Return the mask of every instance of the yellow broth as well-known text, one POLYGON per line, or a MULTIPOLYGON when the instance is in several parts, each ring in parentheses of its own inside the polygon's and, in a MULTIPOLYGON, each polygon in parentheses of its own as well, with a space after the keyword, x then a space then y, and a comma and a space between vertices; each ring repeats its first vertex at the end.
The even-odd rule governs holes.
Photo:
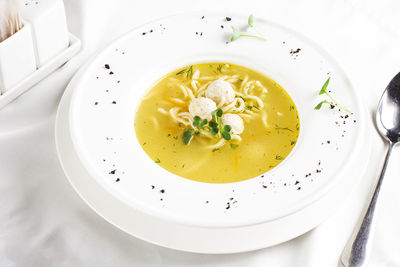
POLYGON ((191 73, 189 66, 172 72, 159 79, 147 92, 140 103, 134 120, 134 124, 137 138, 143 149, 154 162, 169 171, 179 176, 196 181, 212 183, 227 183, 240 181, 252 178, 262 174, 272 169, 288 156, 296 143, 299 133, 299 121, 297 109, 291 98, 281 86, 268 77, 254 70, 241 66, 228 63, 205 63, 192 66, 191 73), (268 91, 263 99, 264 109, 267 115, 268 128, 263 123, 260 116, 244 122, 245 129, 241 135, 242 142, 228 141, 226 145, 218 149, 209 149, 208 146, 215 144, 217 140, 202 138, 195 135, 190 144, 185 146, 182 136, 187 127, 172 120, 170 116, 157 112, 160 107, 167 110, 177 105, 170 99, 177 98, 186 100, 185 104, 178 103, 182 108, 187 110, 191 99, 185 98, 178 86, 180 84, 190 85, 189 77, 196 70, 200 70, 201 76, 212 76, 217 79, 224 75, 238 75, 237 84, 238 87, 246 75, 251 80, 258 80, 268 91))

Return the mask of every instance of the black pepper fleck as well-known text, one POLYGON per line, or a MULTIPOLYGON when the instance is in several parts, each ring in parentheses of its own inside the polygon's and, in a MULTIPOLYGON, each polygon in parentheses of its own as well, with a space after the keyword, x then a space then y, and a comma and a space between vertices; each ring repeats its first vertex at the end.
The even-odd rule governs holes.
POLYGON ((291 55, 298 54, 301 50, 302 49, 298 48, 295 50, 291 49, 290 53, 291 55))
POLYGON ((116 173, 116 169, 113 170, 108 173, 114 175, 116 173))
POLYGON ((110 68, 109 64, 105 64, 104 66, 106 69, 110 69, 110 68))
POLYGON ((165 193, 165 191, 166 190, 162 189, 161 188, 160 193, 165 193))
POLYGON ((112 104, 116 104, 116 101, 112 101, 112 104))
POLYGON ((231 21, 231 18, 229 17, 224 18, 227 20, 225 21, 231 21))
POLYGON ((109 75, 113 75, 114 74, 111 70, 109 73, 109 75))
POLYGON ((120 178, 118 178, 114 181, 117 182, 121 181, 120 180, 120 178))

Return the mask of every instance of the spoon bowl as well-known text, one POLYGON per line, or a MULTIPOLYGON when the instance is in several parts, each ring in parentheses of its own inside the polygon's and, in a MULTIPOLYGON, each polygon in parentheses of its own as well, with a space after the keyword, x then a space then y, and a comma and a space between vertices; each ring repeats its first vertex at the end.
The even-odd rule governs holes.
POLYGON ((384 92, 379 103, 378 108, 376 115, 376 125, 381 135, 390 142, 395 143, 399 142, 400 134, 400 73, 398 73, 391 81, 384 92))

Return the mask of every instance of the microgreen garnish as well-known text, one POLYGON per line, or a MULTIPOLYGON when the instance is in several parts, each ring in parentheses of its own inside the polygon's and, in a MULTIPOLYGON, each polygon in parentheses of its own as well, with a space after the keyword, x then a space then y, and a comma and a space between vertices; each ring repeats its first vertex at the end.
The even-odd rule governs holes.
POLYGON ((323 100, 314 107, 315 110, 320 110, 323 104, 328 104, 332 106, 330 107, 334 107, 330 101, 324 100, 323 100))
POLYGON ((223 131, 230 132, 232 128, 230 125, 225 125, 223 129, 225 130, 223 131))
POLYGON ((193 119, 193 125, 194 127, 198 127, 200 123, 201 119, 199 116, 195 116, 193 119))
POLYGON ((198 116, 193 117, 193 129, 186 130, 183 134, 183 140, 185 145, 189 145, 195 134, 197 135, 201 133, 205 134, 209 133, 213 136, 217 136, 219 138, 223 138, 228 141, 232 138, 230 132, 232 128, 230 125, 222 125, 221 118, 223 114, 222 108, 218 108, 211 113, 213 119, 209 121, 206 119, 202 119, 198 116), (208 128, 204 127, 208 126, 208 128))
POLYGON ((218 134, 219 132, 219 125, 218 123, 214 121, 210 121, 209 124, 211 130, 211 134, 214 136, 218 134))
POLYGON ((193 138, 194 131, 190 129, 189 129, 185 131, 183 135, 183 140, 185 145, 191 144, 190 143, 193 138))
POLYGON ((200 123, 199 127, 200 125, 200 129, 204 129, 204 126, 208 124, 208 120, 206 119, 205 119, 200 123))
POLYGON ((230 125, 226 125, 222 128, 221 132, 222 136, 225 140, 229 141, 231 138, 230 132, 232 128, 230 125))
POLYGON ((343 110, 348 113, 352 114, 352 112, 348 109, 340 104, 331 96, 327 90, 328 84, 329 86, 330 77, 329 77, 324 84, 321 89, 319 93, 319 95, 323 95, 324 94, 332 101, 324 100, 317 104, 314 108, 316 110, 320 110, 323 104, 329 104, 331 107, 332 108, 336 106, 337 107, 343 110))
MULTIPOLYGON (((255 28, 254 23, 254 16, 255 15, 251 14, 248 19, 248 25, 255 30, 255 32, 261 36, 263 35, 255 28)), ((264 37, 263 39, 265 40, 264 37)))
POLYGON ((248 19, 248 25, 255 30, 258 35, 251 35, 243 33, 242 33, 236 28, 232 26, 232 31, 233 31, 231 39, 231 43, 232 42, 240 38, 241 37, 250 37, 259 39, 263 41, 265 41, 267 40, 263 37, 262 36, 255 27, 254 24, 254 16, 251 14, 248 19))
POLYGON ((222 109, 220 108, 216 109, 216 110, 212 112, 212 116, 216 119, 217 117, 221 117, 223 113, 222 109))
POLYGON ((219 64, 217 68, 218 71, 222 73, 222 69, 223 65, 221 64, 219 64))

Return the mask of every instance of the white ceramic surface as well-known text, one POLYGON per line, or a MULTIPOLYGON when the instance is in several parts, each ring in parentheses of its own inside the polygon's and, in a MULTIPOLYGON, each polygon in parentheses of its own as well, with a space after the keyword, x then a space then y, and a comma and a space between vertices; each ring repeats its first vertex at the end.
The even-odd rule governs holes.
POLYGON ((23 22, 24 26, 19 31, 2 42, 0 42, 0 100, 3 94, 31 74, 36 70, 36 64, 34 51, 34 47, 32 39, 32 28, 30 22, 23 22))
POLYGON ((366 144, 358 154, 354 164, 358 168, 351 168, 346 173, 347 179, 342 179, 325 195, 305 208, 288 216, 272 221, 250 226, 240 227, 221 228, 201 227, 179 224, 164 220, 139 211, 111 194, 102 186, 96 182, 82 163, 75 150, 71 139, 69 123, 69 112, 72 92, 77 88, 84 73, 82 69, 73 79, 65 92, 58 109, 55 129, 56 145, 60 161, 64 171, 75 190, 86 203, 103 218, 121 230, 143 240, 165 247, 189 252, 215 254, 236 253, 254 250, 271 246, 281 243, 296 237, 312 229, 330 215, 344 200, 343 196, 348 195, 353 189, 363 174, 370 155, 370 134, 367 130, 360 140, 366 144))
MULTIPOLYGON (((2 108, 41 80, 61 66, 74 56, 80 50, 81 46, 81 42, 78 38, 71 34, 69 34, 69 46, 63 51, 38 69, 34 70, 34 72, 27 76, 16 84, 7 90, 4 94, 0 95, 0 109, 2 108)), ((32 50, 32 59, 34 60, 33 48, 32 50)), ((35 65, 32 66, 35 68, 35 65)))
POLYGON ((278 219, 300 210, 322 197, 347 175, 363 148, 362 137, 365 131, 365 114, 361 103, 344 72, 329 55, 308 39, 290 30, 261 19, 256 20, 257 29, 265 34, 267 42, 244 38, 232 43, 228 43, 231 33, 231 24, 243 29, 247 22, 247 16, 234 15, 229 23, 222 14, 192 14, 173 16, 150 23, 133 31, 112 44, 91 62, 73 90, 69 118, 73 143, 79 157, 94 180, 120 200, 140 211, 162 219, 189 225, 209 227, 236 227, 250 225, 278 219), (142 150, 135 137, 133 126, 134 113, 140 98, 153 82, 169 71, 188 64, 207 61, 225 61, 245 65, 263 72, 281 84, 293 98, 299 110, 301 123, 300 137, 293 153, 280 165, 262 176, 242 182, 225 184, 211 184, 195 182, 175 176, 155 164, 142 150), (346 119, 340 117, 346 114, 326 109, 316 112, 313 108, 318 101, 318 91, 329 75, 331 93, 356 114, 346 119), (292 54, 298 48, 302 49, 298 54, 292 54), (106 70, 105 64, 109 64, 111 68, 106 70), (165 193, 161 194, 159 189, 164 189, 165 193))
POLYGON ((62 0, 18 0, 22 17, 31 23, 34 43, 37 67, 39 68, 66 49, 69 44, 69 35, 67 27, 67 23, 65 13, 64 4, 62 0))

